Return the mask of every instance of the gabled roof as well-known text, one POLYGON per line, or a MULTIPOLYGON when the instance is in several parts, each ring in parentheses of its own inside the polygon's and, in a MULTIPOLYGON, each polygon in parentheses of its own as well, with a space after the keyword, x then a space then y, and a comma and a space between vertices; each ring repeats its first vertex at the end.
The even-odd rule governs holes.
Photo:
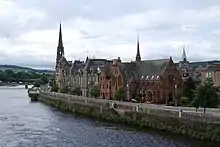
POLYGON ((86 71, 90 71, 97 72, 97 68, 103 66, 105 66, 107 61, 106 59, 88 59, 83 70, 86 71))
POLYGON ((150 76, 150 77, 154 76, 156 77, 161 75, 164 71, 170 60, 171 59, 159 59, 157 60, 148 60, 142 61, 138 63, 137 64, 137 70, 136 68, 137 74, 137 78, 139 79, 143 78, 143 76, 145 77, 150 76))
POLYGON ((72 63, 70 70, 72 74, 76 74, 79 70, 84 70, 82 69, 86 66, 85 65, 83 61, 75 60, 74 63, 72 63))
POLYGON ((58 67, 60 67, 61 65, 65 65, 63 66, 69 65, 69 64, 65 57, 63 56, 62 56, 58 63, 58 67))
POLYGON ((131 79, 129 78, 135 77, 136 71, 136 63, 134 62, 126 62, 122 63, 120 67, 122 72, 122 73, 126 79, 131 79))

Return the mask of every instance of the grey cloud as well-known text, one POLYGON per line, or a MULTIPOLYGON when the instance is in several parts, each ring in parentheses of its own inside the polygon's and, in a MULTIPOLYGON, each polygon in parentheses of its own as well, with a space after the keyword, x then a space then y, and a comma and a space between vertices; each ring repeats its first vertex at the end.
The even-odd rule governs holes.
MULTIPOLYGON (((161 10, 171 10, 177 13, 182 10, 190 9, 197 10, 206 8, 211 6, 220 5, 220 0, 201 0, 197 1, 187 0, 183 1, 171 0, 167 1, 161 0, 156 0, 152 1, 142 0, 137 1, 131 0, 113 0, 109 1, 99 0, 63 0, 65 1, 57 0, 16 0, 15 3, 24 9, 35 9, 45 13, 46 18, 39 18, 31 17, 21 25, 17 19, 12 16, 0 21, 0 38, 7 38, 11 40, 9 44, 16 46, 20 43, 15 41, 18 35, 23 34, 31 30, 42 29, 49 29, 58 28, 57 24, 61 21, 64 22, 73 21, 78 18, 83 18, 84 20, 104 22, 127 15, 154 9, 161 10)), ((167 21, 156 24, 150 24, 149 27, 141 26, 140 31, 140 36, 141 42, 148 43, 158 41, 158 45, 160 41, 168 42, 173 41, 188 41, 192 43, 198 44, 199 41, 204 41, 217 42, 217 45, 212 47, 215 49, 209 50, 217 53, 219 44, 220 35, 212 34, 212 30, 219 29, 220 22, 218 20, 210 22, 204 22, 203 24, 199 24, 194 31, 185 32, 181 29, 180 22, 173 22, 168 19, 167 21)), ((97 57, 103 57, 114 58, 118 55, 109 55, 104 51, 105 47, 121 44, 129 44, 133 43, 136 44, 136 34, 134 30, 138 28, 138 25, 137 28, 132 28, 128 32, 119 30, 114 31, 115 35, 106 33, 103 37, 100 32, 92 31, 88 29, 81 28, 79 32, 83 35, 81 39, 92 40, 91 43, 98 48, 103 48, 103 51, 93 51, 97 57)), ((3 63, 17 64, 38 67, 53 67, 55 58, 55 50, 52 56, 47 60, 43 60, 43 57, 32 56, 25 54, 19 54, 21 57, 12 57, 5 53, 1 53, 0 62, 3 63)), ((163 45, 148 50, 149 53, 143 50, 142 58, 166 58, 173 54, 173 59, 179 59, 181 56, 181 51, 178 55, 169 49, 173 47, 170 45, 163 45), (152 49, 157 51, 152 53, 152 49)), ((196 60, 216 58, 220 58, 217 55, 208 57, 202 53, 199 55, 193 53, 188 57, 192 60, 196 60)), ((202 50, 200 47, 190 46, 190 50, 202 50)), ((77 58, 81 59, 85 59, 85 55, 77 54, 77 58)), ((104 26, 106 27, 104 31, 109 32, 108 27, 109 27, 107 22, 104 26)), ((101 29, 93 27, 94 30, 101 29)), ((125 56, 124 59, 130 59, 125 56)), ((55 48, 58 44, 54 44, 55 48)))

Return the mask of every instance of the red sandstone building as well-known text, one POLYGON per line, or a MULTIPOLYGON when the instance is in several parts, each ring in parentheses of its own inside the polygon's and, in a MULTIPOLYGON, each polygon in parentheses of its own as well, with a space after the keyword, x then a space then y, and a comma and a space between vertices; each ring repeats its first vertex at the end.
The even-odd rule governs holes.
POLYGON ((126 90, 126 99, 129 101, 138 97, 142 99, 143 101, 153 103, 166 103, 174 100, 175 94, 176 89, 180 88, 182 84, 182 80, 181 75, 179 71, 173 61, 171 57, 167 59, 150 60, 146 60, 142 61, 141 58, 139 48, 139 40, 137 46, 137 50, 136 61, 132 62, 122 63, 120 59, 116 59, 111 62, 104 68, 100 68, 101 72, 99 77, 100 91, 100 98, 107 99, 114 99, 115 92, 122 87, 126 90))
POLYGON ((213 81, 214 87, 219 88, 220 88, 220 64, 215 64, 217 65, 212 65, 207 67, 202 70, 201 70, 200 74, 201 72, 201 82, 205 82, 205 81, 207 77, 211 77, 213 81))

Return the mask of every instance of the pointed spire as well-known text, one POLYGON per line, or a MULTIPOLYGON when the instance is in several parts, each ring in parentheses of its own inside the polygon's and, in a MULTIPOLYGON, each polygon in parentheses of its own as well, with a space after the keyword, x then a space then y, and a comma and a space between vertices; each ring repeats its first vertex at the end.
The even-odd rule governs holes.
POLYGON ((139 44, 139 34, 137 34, 137 48, 136 61, 141 61, 140 51, 139 44))
POLYGON ((59 36, 58 47, 63 47, 62 34, 61 23, 60 21, 60 25, 59 36))
POLYGON ((182 60, 184 61, 188 61, 187 60, 185 49, 185 45, 183 45, 182 60))
POLYGON ((57 66, 60 60, 64 55, 64 50, 62 36, 61 24, 60 22, 59 36, 58 45, 57 49, 56 64, 56 69, 57 67, 57 66))

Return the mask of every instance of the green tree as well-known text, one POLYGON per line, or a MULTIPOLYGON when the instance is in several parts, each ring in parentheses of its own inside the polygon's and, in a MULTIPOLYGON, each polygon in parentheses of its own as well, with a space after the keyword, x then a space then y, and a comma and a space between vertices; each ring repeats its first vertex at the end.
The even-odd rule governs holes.
POLYGON ((40 78, 41 83, 43 84, 47 84, 48 83, 48 79, 46 75, 44 74, 42 74, 40 78))
POLYGON ((182 96, 183 96, 188 98, 188 103, 189 101, 188 105, 191 103, 194 97, 194 91, 196 88, 196 82, 190 77, 183 85, 183 89, 182 96))
POLYGON ((82 94, 81 88, 80 87, 76 87, 70 90, 70 94, 75 95, 81 96, 80 95, 82 94))
POLYGON ((90 94, 91 96, 96 98, 100 96, 100 90, 98 86, 93 86, 90 91, 90 94))
POLYGON ((118 89, 115 94, 115 99, 117 100, 124 101, 125 99, 125 92, 124 87, 123 89, 122 87, 118 89))
POLYGON ((59 90, 61 91, 59 92, 64 93, 69 93, 69 91, 70 91, 68 86, 65 86, 59 90))
POLYGON ((59 88, 57 84, 53 84, 51 90, 53 92, 58 92, 59 90, 59 88))
POLYGON ((37 79, 34 83, 34 87, 40 87, 40 81, 38 80, 37 79))
POLYGON ((204 108, 204 112, 205 114, 206 108, 214 108, 218 107, 219 101, 218 97, 217 90, 213 85, 213 82, 211 77, 207 77, 205 82, 199 85, 197 88, 195 92, 195 97, 193 101, 193 106, 197 108, 198 106, 204 108))

